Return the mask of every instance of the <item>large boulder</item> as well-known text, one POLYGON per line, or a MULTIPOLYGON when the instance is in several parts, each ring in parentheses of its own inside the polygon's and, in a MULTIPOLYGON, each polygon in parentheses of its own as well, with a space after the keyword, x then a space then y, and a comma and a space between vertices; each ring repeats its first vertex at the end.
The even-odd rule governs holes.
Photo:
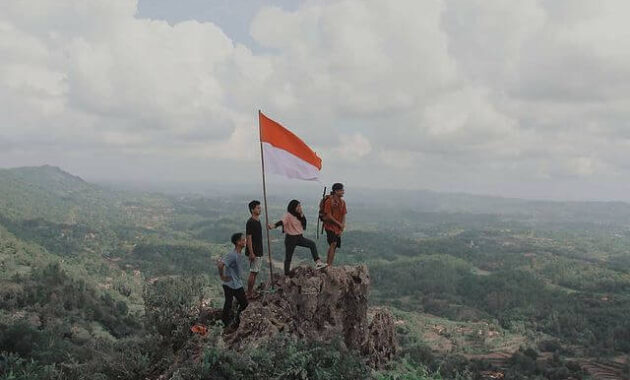
POLYGON ((235 349, 255 346, 267 339, 281 333, 304 339, 327 342, 337 339, 342 339, 346 346, 363 354, 373 366, 380 367, 396 354, 395 329, 393 319, 389 311, 383 308, 368 311, 368 296, 370 281, 367 266, 335 267, 318 270, 311 267, 296 267, 289 276, 273 276, 273 290, 269 283, 260 285, 257 291, 262 295, 251 302, 241 315, 239 327, 224 337, 227 344, 235 349))

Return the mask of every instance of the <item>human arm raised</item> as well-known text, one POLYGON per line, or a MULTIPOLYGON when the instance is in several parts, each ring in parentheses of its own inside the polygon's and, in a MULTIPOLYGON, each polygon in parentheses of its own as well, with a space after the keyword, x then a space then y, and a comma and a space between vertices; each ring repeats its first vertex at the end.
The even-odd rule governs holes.
POLYGON ((283 222, 284 221, 280 220, 273 224, 268 224, 267 227, 270 230, 274 229, 280 226, 283 226, 283 222))

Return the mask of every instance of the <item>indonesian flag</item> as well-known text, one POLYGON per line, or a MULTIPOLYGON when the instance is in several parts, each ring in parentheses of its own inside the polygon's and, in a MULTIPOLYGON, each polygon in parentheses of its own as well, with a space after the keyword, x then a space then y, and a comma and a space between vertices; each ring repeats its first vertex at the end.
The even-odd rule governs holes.
POLYGON ((278 123, 270 119, 259 111, 259 118, 260 136, 264 158, 264 165, 270 172, 290 178, 306 180, 318 180, 319 172, 322 166, 321 159, 317 154, 306 145, 301 139, 278 123))

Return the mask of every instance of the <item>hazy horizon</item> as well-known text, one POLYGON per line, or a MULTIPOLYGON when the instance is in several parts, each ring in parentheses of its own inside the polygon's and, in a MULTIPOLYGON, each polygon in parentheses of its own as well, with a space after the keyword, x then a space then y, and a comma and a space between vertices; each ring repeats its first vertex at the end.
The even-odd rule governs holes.
MULTIPOLYGON (((132 180, 93 179, 69 171, 54 165, 45 164, 40 166, 0 167, 0 170, 49 167, 61 170, 71 175, 76 176, 89 183, 114 190, 160 193, 170 195, 196 195, 206 197, 235 195, 263 198, 262 178, 248 182, 214 182, 207 180, 132 180)), ((353 186, 346 181, 347 197, 350 201, 361 202, 369 202, 370 198, 365 199, 362 197, 367 195, 371 197, 378 194, 383 194, 383 199, 400 199, 400 195, 427 194, 433 194, 449 196, 470 196, 484 198, 521 201, 560 202, 619 202, 630 203, 629 201, 622 199, 574 199, 535 197, 517 197, 498 194, 438 190, 425 188, 409 189, 386 187, 353 186)), ((317 199, 322 193, 324 185, 328 191, 332 184, 314 181, 303 181, 287 179, 273 175, 267 175, 267 190, 270 198, 299 197, 310 200, 317 199)))

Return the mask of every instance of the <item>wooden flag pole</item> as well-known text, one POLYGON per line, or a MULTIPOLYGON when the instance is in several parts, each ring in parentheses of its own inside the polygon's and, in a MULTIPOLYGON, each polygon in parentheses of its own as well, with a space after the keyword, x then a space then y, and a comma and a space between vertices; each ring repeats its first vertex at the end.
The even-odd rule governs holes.
POLYGON ((269 223, 266 188, 265 171, 263 148, 262 135, 262 128, 260 120, 261 118, 261 112, 262 111, 258 110, 259 118, 259 134, 261 157, 262 176, 263 188, 263 194, 265 214, 265 226, 267 241, 268 252, 270 272, 270 277, 271 289, 274 290, 273 276, 273 272, 271 250, 271 246, 270 235, 268 227, 269 223))

